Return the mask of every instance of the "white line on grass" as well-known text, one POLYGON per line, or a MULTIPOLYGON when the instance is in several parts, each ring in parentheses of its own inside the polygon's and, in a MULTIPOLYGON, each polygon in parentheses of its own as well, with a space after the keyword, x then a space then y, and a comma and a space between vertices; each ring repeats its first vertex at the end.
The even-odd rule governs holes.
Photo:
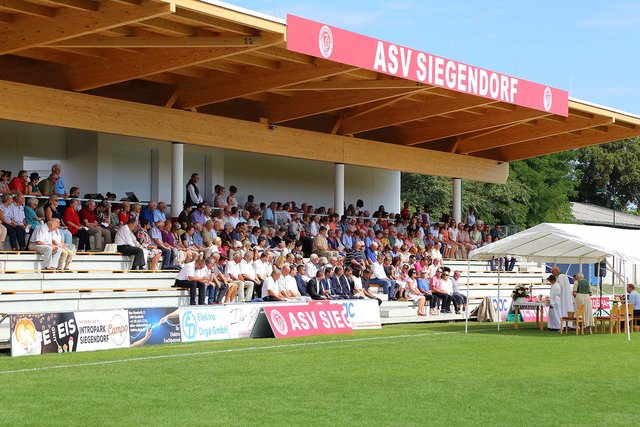
MULTIPOLYGON (((156 360, 174 358, 239 352, 288 348, 323 345, 380 340, 421 337, 433 335, 455 334, 464 333, 464 331, 455 331, 451 332, 440 332, 400 335, 358 338, 300 343, 282 344, 267 346, 256 346, 186 353, 175 353, 160 355, 92 362, 51 366, 0 371, 0 375, 5 374, 9 374, 44 371, 72 368, 115 364, 142 361, 156 360)), ((475 331, 492 330, 490 329, 473 329, 475 331)))

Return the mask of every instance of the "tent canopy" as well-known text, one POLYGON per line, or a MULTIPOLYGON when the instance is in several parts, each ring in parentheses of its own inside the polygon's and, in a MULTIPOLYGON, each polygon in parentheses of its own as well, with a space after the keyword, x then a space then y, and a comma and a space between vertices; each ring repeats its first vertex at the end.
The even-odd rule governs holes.
POLYGON ((543 223, 483 247, 473 250, 470 254, 470 259, 489 259, 500 256, 509 255, 521 256, 530 261, 543 262, 551 261, 565 263, 594 263, 608 256, 614 256, 631 263, 640 264, 640 231, 619 229, 606 227, 569 224, 543 223))

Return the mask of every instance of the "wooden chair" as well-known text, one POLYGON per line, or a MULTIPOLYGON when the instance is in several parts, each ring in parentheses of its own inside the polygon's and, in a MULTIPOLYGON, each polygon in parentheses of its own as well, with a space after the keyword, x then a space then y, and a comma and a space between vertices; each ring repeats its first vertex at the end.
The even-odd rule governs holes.
POLYGON ((627 323, 627 308, 628 306, 629 319, 629 323, 625 326, 628 327, 634 324, 633 312, 634 308, 634 304, 627 304, 621 303, 619 312, 618 316, 615 320, 616 326, 616 333, 621 333, 621 325, 627 323))
POLYGON ((576 335, 578 335, 580 329, 582 335, 584 335, 584 330, 585 326, 584 321, 584 305, 580 305, 576 310, 573 317, 565 316, 561 318, 561 335, 565 330, 567 335, 569 332, 569 323, 572 322, 575 324, 576 335))
POLYGON ((601 333, 604 334, 605 332, 605 324, 609 321, 609 331, 611 335, 613 332, 613 324, 617 321, 619 314, 619 305, 615 304, 611 309, 609 316, 599 316, 595 317, 596 327, 595 329, 597 334, 598 328, 598 322, 601 328, 601 333))

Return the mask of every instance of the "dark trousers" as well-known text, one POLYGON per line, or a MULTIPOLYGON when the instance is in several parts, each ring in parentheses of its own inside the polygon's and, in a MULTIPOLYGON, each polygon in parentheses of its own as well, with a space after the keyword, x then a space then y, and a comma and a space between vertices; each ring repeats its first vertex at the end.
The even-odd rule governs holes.
POLYGON ((75 237, 77 237, 79 242, 78 245, 78 251, 89 251, 91 250, 90 243, 89 234, 87 230, 81 228, 76 232, 75 237))
POLYGON ((280 301, 277 298, 270 295, 266 295, 268 296, 262 297, 263 301, 268 302, 275 302, 280 301))
POLYGON ((25 240, 26 233, 24 228, 19 226, 13 226, 6 224, 5 225, 12 250, 18 250, 26 248, 26 238, 25 240))
POLYGON ((205 285, 200 282, 191 281, 187 280, 179 280, 175 279, 174 287, 185 288, 189 290, 190 300, 190 305, 204 305, 205 299, 205 285), (196 303, 196 288, 198 293, 197 304, 196 303))
POLYGON ((226 294, 228 290, 228 285, 224 284, 219 288, 215 285, 207 285, 207 300, 208 304, 221 303, 226 294))
POLYGON ((457 304, 458 307, 462 306, 467 304, 467 297, 464 295, 460 293, 454 293, 452 296, 453 301, 457 304))
POLYGON ((143 269, 145 262, 144 257, 144 253, 142 249, 134 246, 128 245, 117 245, 117 251, 125 255, 130 255, 134 256, 132 266, 132 270, 143 269))
POLYGON ((171 269, 173 266, 173 253, 171 249, 157 248, 161 251, 163 260, 162 263, 162 269, 164 270, 171 269))
MULTIPOLYGON (((434 300, 437 299, 441 301, 440 308, 442 310, 450 310, 452 300, 451 295, 444 293, 434 293, 433 295, 435 296, 434 300)), ((457 304, 454 300, 454 306, 457 312, 457 304)), ((432 307, 435 307, 435 302, 432 301, 432 307)))

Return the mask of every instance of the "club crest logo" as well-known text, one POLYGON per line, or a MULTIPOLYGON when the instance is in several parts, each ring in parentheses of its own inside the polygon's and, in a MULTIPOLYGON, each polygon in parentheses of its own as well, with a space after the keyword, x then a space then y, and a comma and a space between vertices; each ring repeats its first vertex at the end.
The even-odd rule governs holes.
POLYGON ((320 52, 324 58, 329 58, 332 52, 333 48, 333 36, 330 28, 325 25, 320 29, 319 34, 319 46, 320 52))
POLYGON ((274 326, 281 335, 287 335, 288 331, 288 329, 286 321, 283 316, 279 311, 275 310, 274 309, 271 313, 271 318, 273 326, 274 326))
POLYGON ((543 99, 543 103, 545 110, 546 111, 550 111, 552 106, 552 102, 553 102, 551 89, 547 86, 544 91, 543 99))

